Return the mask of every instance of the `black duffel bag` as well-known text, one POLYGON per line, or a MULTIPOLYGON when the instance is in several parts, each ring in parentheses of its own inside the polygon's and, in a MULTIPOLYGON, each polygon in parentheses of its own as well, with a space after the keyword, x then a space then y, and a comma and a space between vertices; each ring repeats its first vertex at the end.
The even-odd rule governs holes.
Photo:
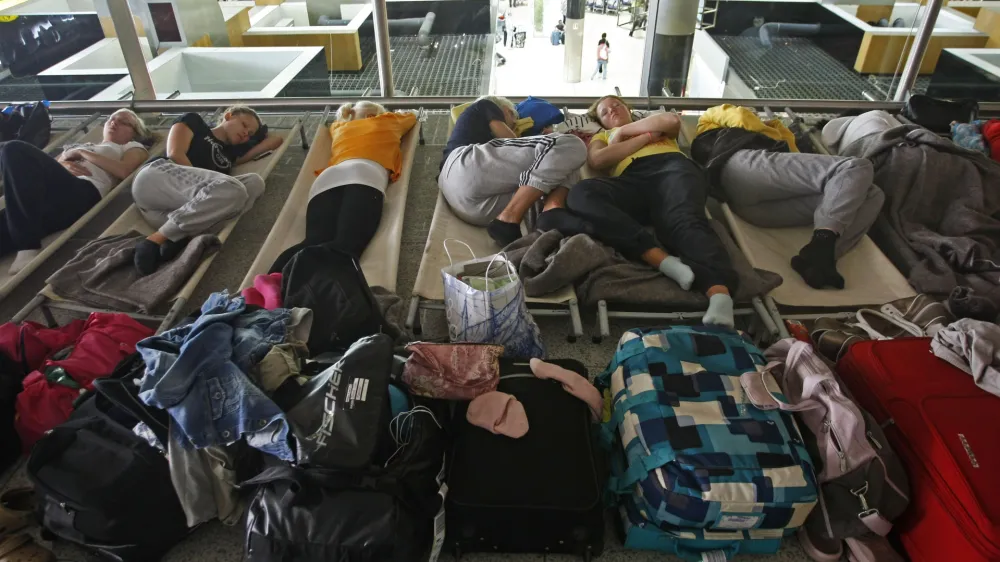
POLYGON ((47 433, 33 447, 27 466, 28 475, 35 487, 37 516, 43 527, 58 537, 110 558, 128 562, 147 562, 160 559, 167 550, 188 534, 185 517, 170 477, 167 459, 161 451, 133 433, 131 428, 141 420, 148 423, 161 442, 166 442, 167 434, 162 411, 138 411, 146 407, 131 394, 132 376, 139 374, 144 365, 136 353, 121 362, 110 378, 95 384, 98 392, 81 402, 69 420, 47 433))
MULTIPOLYGON (((446 447, 444 432, 438 424, 445 416, 439 411, 434 418, 428 414, 412 414, 408 442, 399 448, 386 465, 351 471, 284 466, 273 466, 243 485, 259 487, 248 509, 245 555, 246 562, 370 562, 412 562, 427 558, 436 537, 443 540, 443 528, 435 529, 436 518, 443 521, 442 500, 439 490, 446 447)), ((416 405, 432 402, 415 400, 416 405)))
POLYGON ((936 133, 948 134, 951 130, 951 122, 968 123, 977 119, 979 110, 978 102, 972 99, 954 100, 947 100, 935 98, 925 95, 917 94, 911 96, 907 101, 902 112, 904 117, 936 133))

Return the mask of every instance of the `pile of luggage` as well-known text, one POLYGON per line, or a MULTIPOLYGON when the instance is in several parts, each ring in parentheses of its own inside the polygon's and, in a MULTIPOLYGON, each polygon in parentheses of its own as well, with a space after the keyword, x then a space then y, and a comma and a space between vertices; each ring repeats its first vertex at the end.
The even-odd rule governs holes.
MULTIPOLYGON (((31 449, 27 470, 35 489, 29 506, 48 533, 121 561, 154 561, 206 520, 245 525, 245 560, 254 562, 343 560, 436 561, 442 551, 564 553, 595 559, 604 549, 606 515, 612 516, 624 547, 670 553, 687 560, 727 560, 738 554, 774 554, 792 534, 813 560, 893 561, 902 559, 983 561, 1000 559, 991 472, 998 458, 989 435, 1000 419, 1000 402, 962 369, 932 355, 929 337, 857 341, 833 364, 807 340, 785 339, 762 351, 742 333, 719 327, 675 327, 624 332, 607 369, 591 382, 583 365, 574 360, 505 357, 503 346, 480 343, 411 343, 401 347, 372 303, 363 279, 340 276, 336 294, 349 296, 355 313, 347 317, 314 314, 329 309, 309 282, 282 280, 286 308, 258 308, 226 294, 213 295, 198 314, 168 332, 119 346, 123 360, 105 376, 90 379, 62 422, 54 423, 31 449), (261 369, 277 356, 294 367, 278 383, 261 369), (300 297, 313 300, 308 315, 292 305, 300 297)), ((32 342, 38 326, 20 326, 19 347, 0 346, 13 368, 36 363, 53 349, 77 342, 68 359, 84 351, 88 326, 69 326, 43 350, 32 342)), ((77 371, 41 368, 49 385, 77 371)), ((0 524, 16 502, 0 497, 0 524)), ((15 535, 14 548, 36 547, 15 535)))

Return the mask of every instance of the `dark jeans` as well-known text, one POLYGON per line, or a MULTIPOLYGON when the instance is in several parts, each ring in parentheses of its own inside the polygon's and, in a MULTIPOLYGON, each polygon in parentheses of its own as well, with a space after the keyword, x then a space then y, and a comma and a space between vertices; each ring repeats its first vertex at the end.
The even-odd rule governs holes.
POLYGON ((711 286, 724 285, 734 294, 739 282, 727 251, 707 218, 705 208, 709 186, 706 175, 698 165, 680 153, 648 156, 635 160, 620 177, 601 177, 584 180, 569 190, 567 206, 572 212, 592 225, 590 235, 616 249, 631 259, 639 259, 643 253, 658 246, 657 238, 669 254, 679 256, 695 273, 695 288, 706 290, 711 286), (648 224, 653 225, 655 236, 643 227, 648 224))
POLYGON ((285 250, 273 263, 270 272, 281 272, 287 262, 302 248, 322 244, 349 254, 360 262, 361 256, 376 233, 382 216, 384 196, 378 189, 363 184, 349 184, 331 188, 313 197, 308 203, 306 218, 306 236, 304 241, 285 250))
POLYGON ((0 256, 23 250, 40 250, 43 237, 69 227, 101 200, 100 193, 91 182, 74 176, 52 157, 34 146, 22 141, 10 141, 0 145, 0 166, 4 181, 5 209, 0 210, 0 256))

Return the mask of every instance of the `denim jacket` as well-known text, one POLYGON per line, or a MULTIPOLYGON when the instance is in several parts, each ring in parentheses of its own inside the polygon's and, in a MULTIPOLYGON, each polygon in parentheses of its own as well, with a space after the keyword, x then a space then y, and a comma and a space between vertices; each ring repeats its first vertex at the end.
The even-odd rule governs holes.
POLYGON ((140 385, 140 398, 148 405, 167 410, 184 436, 197 448, 234 443, 244 436, 250 446, 288 461, 295 460, 288 443, 289 425, 284 412, 248 378, 249 369, 261 360, 273 346, 285 342, 291 312, 285 309, 247 311, 244 298, 221 292, 212 294, 201 307, 202 315, 190 323, 141 341, 136 345, 146 364, 146 373, 140 385))

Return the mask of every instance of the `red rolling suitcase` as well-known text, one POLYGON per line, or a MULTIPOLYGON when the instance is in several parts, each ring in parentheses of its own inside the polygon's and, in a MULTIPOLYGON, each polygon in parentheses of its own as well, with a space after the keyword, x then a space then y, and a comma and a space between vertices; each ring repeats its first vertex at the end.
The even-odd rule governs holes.
POLYGON ((912 494, 910 506, 896 526, 907 553, 914 562, 1000 562, 1000 398, 977 387, 971 376, 934 356, 931 351, 929 338, 896 339, 855 343, 838 363, 838 372, 860 405, 869 411, 885 429, 886 436, 908 470, 912 494))

